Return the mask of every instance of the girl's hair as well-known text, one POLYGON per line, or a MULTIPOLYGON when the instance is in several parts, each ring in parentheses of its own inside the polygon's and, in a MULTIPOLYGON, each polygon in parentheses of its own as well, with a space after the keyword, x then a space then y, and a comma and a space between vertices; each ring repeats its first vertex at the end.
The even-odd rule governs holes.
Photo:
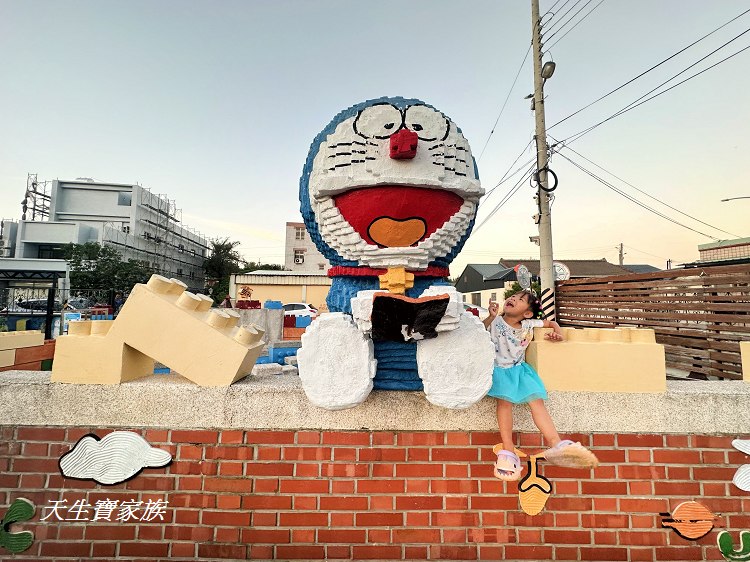
POLYGON ((528 289, 524 289, 513 294, 516 295, 525 295, 529 308, 532 313, 532 319, 543 319, 543 312, 541 308, 541 302, 534 292, 528 289))

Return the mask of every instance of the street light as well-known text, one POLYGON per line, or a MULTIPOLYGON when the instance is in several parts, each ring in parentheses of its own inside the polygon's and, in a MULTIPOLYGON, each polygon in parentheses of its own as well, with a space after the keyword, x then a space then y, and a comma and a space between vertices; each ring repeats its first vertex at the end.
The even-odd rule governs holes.
POLYGON ((736 197, 724 199, 721 200, 721 202, 726 202, 739 199, 750 199, 750 196, 739 196, 741 197, 736 197))

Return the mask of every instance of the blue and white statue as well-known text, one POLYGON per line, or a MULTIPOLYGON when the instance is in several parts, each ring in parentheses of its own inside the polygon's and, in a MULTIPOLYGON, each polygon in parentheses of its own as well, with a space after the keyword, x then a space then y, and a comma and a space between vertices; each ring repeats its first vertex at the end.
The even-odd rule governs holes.
POLYGON ((416 99, 382 98, 361 103, 339 113, 312 142, 300 182, 301 211, 309 234, 323 255, 331 262, 332 286, 326 303, 331 313, 320 316, 305 332, 298 357, 299 375, 308 398, 317 406, 332 409, 350 408, 364 401, 372 389, 423 390, 431 403, 451 408, 467 408, 482 398, 490 388, 494 351, 487 332, 477 317, 464 313, 460 296, 447 282, 448 266, 463 246, 473 226, 479 199, 483 193, 469 145, 459 128, 442 112, 416 99))

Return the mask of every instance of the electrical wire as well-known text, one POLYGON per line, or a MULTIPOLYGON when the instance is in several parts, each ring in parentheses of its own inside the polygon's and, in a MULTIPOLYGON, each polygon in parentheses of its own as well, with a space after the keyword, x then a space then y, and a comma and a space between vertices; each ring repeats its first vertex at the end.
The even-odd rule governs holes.
MULTIPOLYGON (((709 70, 710 70, 745 51, 750 48, 750 45, 745 47, 712 65, 694 74, 662 91, 657 93, 646 99, 642 99, 657 89, 716 52, 716 50, 710 53, 689 67, 680 72, 621 109, 614 114, 596 124, 589 127, 564 139, 563 143, 571 144, 601 125, 637 107, 662 95, 709 70)), ((743 32, 740 36, 750 31, 750 28, 743 32)), ((729 42, 733 41, 739 37, 737 36, 729 42)), ((723 48, 727 43, 718 49, 723 48)))
POLYGON ((532 159, 528 160, 513 172, 505 178, 500 181, 491 189, 486 193, 484 200, 480 206, 486 202, 488 197, 498 188, 504 183, 511 179, 518 173, 524 169, 530 164, 536 160, 536 155, 532 159))
POLYGON ((725 23, 706 34, 700 38, 681 49, 665 59, 612 90, 569 115, 546 128, 549 130, 574 116, 623 88, 647 74, 685 51, 708 37, 736 20, 750 12, 750 8, 725 23))
POLYGON ((678 209, 630 183, 581 154, 567 145, 565 149, 569 150, 596 167, 646 196, 655 201, 684 216, 711 228, 718 231, 729 235, 736 238, 740 238, 740 236, 717 227, 701 220, 678 209))
POLYGON ((606 187, 648 211, 668 221, 706 237, 718 241, 719 239, 713 236, 703 233, 672 218, 650 207, 641 201, 621 190, 569 158, 564 154, 560 153, 560 156, 591 177, 606 187))
POLYGON ((654 257, 666 260, 670 259, 668 257, 656 255, 633 247, 628 245, 623 244, 624 248, 628 248, 628 249, 654 257))
POLYGON ((556 31, 547 38, 544 38, 548 41, 550 40, 561 31, 583 10, 594 0, 588 0, 579 10, 556 31))
POLYGON ((605 0, 600 0, 598 4, 597 4, 588 12, 571 28, 567 31, 559 38, 553 44, 546 48, 546 51, 549 51, 562 40, 566 36, 572 31, 602 4, 605 0))
MULTIPOLYGON (((550 27, 548 28, 547 33, 550 33, 554 28, 556 26, 583 0, 577 0, 565 13, 558 16, 554 24, 553 22, 554 18, 551 19, 549 23, 551 23, 550 27)), ((563 8, 568 2, 567 0, 560 9, 561 12, 563 8)))
POLYGON ((520 178, 503 198, 479 225, 474 228, 474 233, 478 232, 513 196, 517 193, 524 184, 526 180, 530 176, 535 164, 533 164, 520 178))
POLYGON ((528 57, 532 46, 530 44, 509 90, 498 115, 489 134, 478 158, 478 162, 480 162, 485 151, 494 132, 511 94, 515 86, 528 57))
MULTIPOLYGON (((555 3, 541 16, 543 17, 551 13, 554 17, 554 13, 553 11, 555 7, 561 0, 556 0, 555 3)), ((566 4, 567 3, 569 0, 566 0, 566 4)), ((565 4, 563 4, 563 8, 564 6, 565 4)))

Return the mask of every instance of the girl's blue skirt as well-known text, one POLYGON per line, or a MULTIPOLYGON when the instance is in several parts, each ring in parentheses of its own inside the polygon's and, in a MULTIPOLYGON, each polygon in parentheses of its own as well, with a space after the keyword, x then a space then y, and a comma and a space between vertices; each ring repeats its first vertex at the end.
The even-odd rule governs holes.
POLYGON ((525 362, 507 368, 495 366, 492 379, 493 383, 487 395, 514 403, 527 403, 533 400, 540 399, 546 400, 548 396, 542 380, 533 368, 525 362))

